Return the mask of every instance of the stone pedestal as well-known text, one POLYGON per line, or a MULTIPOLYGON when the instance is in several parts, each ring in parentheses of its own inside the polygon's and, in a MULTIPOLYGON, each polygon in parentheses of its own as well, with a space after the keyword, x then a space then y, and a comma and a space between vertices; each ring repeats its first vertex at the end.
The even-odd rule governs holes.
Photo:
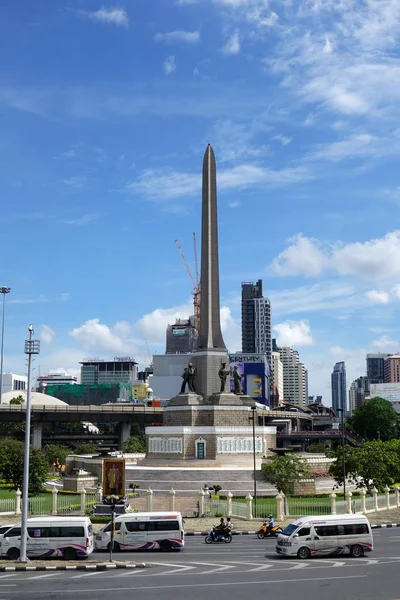
POLYGON ((178 395, 171 399, 168 405, 169 407, 174 406, 197 406, 203 404, 203 398, 201 395, 190 392, 188 393, 183 393, 178 395))
MULTIPOLYGON (((210 396, 219 392, 221 384, 218 374, 223 362, 225 362, 229 368, 229 358, 226 350, 206 350, 195 352, 192 356, 191 361, 197 370, 195 382, 196 391, 207 401, 210 396)), ((229 379, 225 385, 229 386, 229 379)))

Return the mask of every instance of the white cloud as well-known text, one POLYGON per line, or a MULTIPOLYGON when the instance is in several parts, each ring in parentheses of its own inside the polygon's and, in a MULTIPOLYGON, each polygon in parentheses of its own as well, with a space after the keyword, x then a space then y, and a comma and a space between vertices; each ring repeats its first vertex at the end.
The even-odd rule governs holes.
POLYGON ((271 267, 280 275, 301 275, 314 277, 319 275, 327 268, 328 260, 323 250, 320 246, 318 240, 311 238, 307 238, 300 234, 289 239, 290 245, 273 260, 271 267))
POLYGON ((391 291, 395 298, 399 299, 400 297, 400 284, 399 284, 394 287, 393 287, 391 291))
POLYGON ((317 276, 328 270, 336 271, 338 274, 355 276, 365 279, 377 279, 381 280, 398 277, 400 273, 400 263, 397 259, 400 251, 400 230, 396 230, 381 237, 362 242, 355 242, 347 243, 337 242, 323 245, 320 241, 313 238, 306 238, 301 233, 289 239, 290 245, 274 259, 271 266, 275 272, 281 275, 292 275, 317 276))
POLYGON ((239 33, 235 31, 227 41, 225 45, 221 48, 221 52, 227 55, 231 55, 238 54, 240 51, 240 44, 239 33))
POLYGON ((390 300, 390 296, 388 292, 375 290, 371 290, 367 292, 366 291, 366 296, 369 301, 373 304, 388 304, 390 300))
POLYGON ((186 319, 193 314, 193 302, 187 302, 186 304, 166 309, 158 308, 140 318, 135 325, 136 329, 141 337, 157 345, 165 345, 166 335, 166 325, 175 323, 175 320, 179 318, 186 319))
POLYGON ((176 71, 176 63, 174 55, 170 55, 164 62, 164 71, 166 75, 168 75, 175 71, 176 71))
POLYGON ((86 11, 82 10, 78 13, 88 18, 95 21, 107 24, 115 25, 119 27, 129 27, 129 18, 127 13, 124 9, 120 8, 108 8, 103 6, 96 11, 86 11))
POLYGON ((130 353, 134 347, 134 343, 128 336, 132 330, 130 325, 125 322, 118 322, 112 327, 100 323, 99 318, 95 318, 86 321, 82 326, 75 328, 70 332, 70 336, 80 343, 86 349, 92 349, 100 351, 113 352, 125 352, 130 353))
POLYGON ((279 346, 291 346, 295 347, 308 346, 314 344, 315 341, 312 335, 310 326, 308 321, 304 320, 296 321, 290 321, 288 320, 274 326, 273 330, 277 332, 277 342, 279 346))
POLYGON ((196 4, 201 0, 175 0, 175 3, 178 5, 191 5, 196 4))
POLYGON ((200 31, 190 31, 176 30, 170 32, 162 33, 158 33, 154 36, 154 40, 157 42, 177 43, 181 42, 191 44, 196 44, 200 42, 200 31))
POLYGON ((286 146, 291 143, 292 139, 292 138, 282 135, 277 135, 272 138, 278 141, 283 145, 281 146, 286 146))
MULTIPOLYGON (((142 171, 137 180, 127 185, 127 190, 147 197, 152 200, 166 200, 199 193, 201 189, 201 174, 183 173, 164 169, 158 170, 148 170, 142 171)), ((307 169, 302 167, 273 170, 250 164, 242 164, 229 169, 218 171, 218 189, 245 188, 254 186, 277 185, 290 184, 309 179, 310 175, 307 169)))
POLYGON ((373 341, 372 345, 380 351, 397 352, 399 348, 400 344, 397 340, 391 338, 387 335, 382 335, 381 337, 373 341))
POLYGON ((77 218, 73 219, 65 219, 60 221, 60 223, 63 223, 67 225, 80 226, 82 226, 92 222, 99 219, 101 215, 99 214, 93 213, 91 214, 87 214, 77 218))
POLYGON ((44 324, 40 325, 40 335, 39 333, 40 341, 46 344, 50 344, 53 340, 55 336, 55 332, 48 326, 44 324))
POLYGON ((231 208, 237 208, 241 206, 241 203, 238 201, 232 201, 228 203, 228 206, 231 208))
POLYGON ((275 292, 271 291, 269 295, 273 308, 274 315, 286 315, 299 313, 302 314, 313 311, 351 310, 365 305, 365 300, 359 288, 352 284, 342 282, 325 280, 324 282, 275 292))

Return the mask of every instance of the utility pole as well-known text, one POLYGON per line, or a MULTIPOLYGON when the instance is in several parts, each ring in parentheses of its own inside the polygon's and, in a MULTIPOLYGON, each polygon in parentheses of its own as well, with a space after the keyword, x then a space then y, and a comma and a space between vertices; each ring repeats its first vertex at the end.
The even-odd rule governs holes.
POLYGON ((28 373, 27 390, 26 413, 25 438, 24 455, 23 486, 22 507, 21 530, 20 562, 25 563, 28 561, 27 556, 27 525, 28 511, 29 489, 29 469, 30 447, 31 398, 31 371, 32 355, 40 353, 40 340, 33 340, 34 331, 33 326, 29 324, 29 339, 25 341, 25 348, 24 352, 28 355, 28 373))
POLYGON ((2 324, 1 345, 0 368, 0 405, 2 400, 3 380, 3 366, 4 344, 4 340, 5 318, 5 302, 6 294, 10 293, 11 288, 4 286, 0 288, 0 294, 3 294, 2 318, 2 324))

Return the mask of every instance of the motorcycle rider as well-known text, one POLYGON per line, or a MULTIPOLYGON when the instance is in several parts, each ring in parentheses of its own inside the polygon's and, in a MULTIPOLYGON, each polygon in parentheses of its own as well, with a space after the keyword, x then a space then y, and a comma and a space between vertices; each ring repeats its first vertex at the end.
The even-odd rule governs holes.
POLYGON ((226 529, 228 533, 231 533, 233 529, 233 525, 231 521, 231 517, 227 517, 226 522, 226 529))
POLYGON ((226 525, 225 521, 223 517, 221 517, 219 525, 215 526, 215 538, 219 537, 217 536, 220 535, 224 535, 224 534, 226 530, 226 525))
POLYGON ((267 528, 269 534, 271 534, 272 530, 273 529, 275 525, 274 524, 274 519, 272 514, 270 514, 268 518, 269 520, 267 528))

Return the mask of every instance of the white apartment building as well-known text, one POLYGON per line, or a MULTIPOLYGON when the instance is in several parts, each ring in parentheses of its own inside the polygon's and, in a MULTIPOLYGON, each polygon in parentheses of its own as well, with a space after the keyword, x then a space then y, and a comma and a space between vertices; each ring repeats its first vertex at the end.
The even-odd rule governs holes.
POLYGON ((277 404, 279 405, 283 403, 284 399, 283 369, 283 365, 280 356, 280 352, 272 352, 273 362, 273 371, 272 375, 273 381, 273 393, 278 395, 278 399, 277 404))
POLYGON ((307 376, 304 364, 300 362, 298 352, 291 347, 285 347, 278 349, 283 367, 283 391, 284 401, 288 403, 302 407, 305 407, 307 402, 307 376))
POLYGON ((357 405, 357 390, 358 386, 357 384, 357 380, 356 380, 352 382, 352 383, 349 390, 349 411, 350 415, 352 415, 357 405))
POLYGON ((56 374, 52 374, 40 376, 37 377, 37 385, 40 386, 44 384, 47 385, 64 385, 77 384, 79 379, 75 376, 68 375, 63 373, 58 373, 56 374))
POLYGON ((271 305, 269 299, 262 297, 262 298, 253 298, 254 308, 254 333, 255 339, 254 352, 266 354, 268 365, 272 371, 272 333, 271 310, 271 305))
POLYGON ((10 373, 2 373, 2 394, 15 391, 16 392, 23 391, 27 389, 27 376, 10 373))

